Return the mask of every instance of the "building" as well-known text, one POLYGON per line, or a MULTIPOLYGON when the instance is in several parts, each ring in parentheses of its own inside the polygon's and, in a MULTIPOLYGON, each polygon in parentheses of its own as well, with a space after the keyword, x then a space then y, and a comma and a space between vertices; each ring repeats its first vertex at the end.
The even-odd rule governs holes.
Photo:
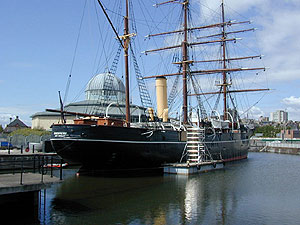
POLYGON ((265 117, 261 116, 258 118, 259 122, 269 122, 269 117, 265 117))
MULTIPOLYGON (((69 104, 64 107, 64 111, 68 112, 84 114, 88 114, 102 116, 108 116, 116 118, 125 119, 125 87, 123 83, 119 78, 112 74, 103 73, 95 76, 89 81, 86 87, 85 94, 85 100, 69 104), (112 88, 108 89, 106 79, 112 79, 112 88)), ((49 112, 45 111, 43 112, 38 112, 31 116, 32 120, 32 126, 33 128, 50 130, 51 125, 57 123, 61 123, 61 114, 58 112, 49 112)), ((146 109, 142 107, 134 105, 130 105, 131 119, 132 122, 145 121, 146 119, 145 111, 146 109)), ((65 119, 67 123, 73 123, 73 120, 80 117, 73 114, 65 114, 65 119)))
POLYGON ((298 130, 281 130, 281 138, 283 139, 287 139, 300 138, 300 131, 298 130))
POLYGON ((3 131, 3 133, 6 133, 7 134, 19 129, 28 128, 29 128, 26 124, 21 121, 17 115, 16 118, 16 119, 12 121, 7 125, 3 131))
POLYGON ((287 123, 288 121, 288 112, 286 112, 282 110, 278 110, 275 112, 271 112, 270 115, 270 120, 274 122, 281 123, 287 123))

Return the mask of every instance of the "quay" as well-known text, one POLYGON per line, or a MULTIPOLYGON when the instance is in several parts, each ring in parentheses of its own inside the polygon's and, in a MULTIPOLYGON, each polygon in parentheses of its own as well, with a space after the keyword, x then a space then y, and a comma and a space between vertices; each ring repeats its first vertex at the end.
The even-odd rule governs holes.
POLYGON ((225 165, 224 161, 222 160, 209 160, 211 161, 192 163, 183 163, 165 164, 164 167, 164 173, 169 174, 188 175, 206 172, 219 169, 223 169, 225 165))
POLYGON ((20 152, 6 152, 0 151, 0 158, 0 211, 10 220, 14 218, 11 214, 17 211, 29 215, 36 219, 38 216, 39 208, 40 210, 43 201, 45 208, 46 194, 46 189, 50 187, 51 185, 62 182, 62 161, 60 158, 59 177, 53 176, 54 165, 56 154, 52 153, 42 153, 38 152, 34 153, 28 153, 20 154, 20 152), (44 193, 42 198, 42 189, 44 193))
POLYGON ((264 138, 252 137, 250 140, 250 147, 249 151, 256 152, 266 152, 284 154, 300 155, 300 140, 299 138, 287 139, 282 140, 281 138, 264 138))
POLYGON ((25 192, 33 192, 50 187, 52 184, 62 182, 60 178, 49 175, 45 175, 37 173, 16 173, 14 174, 0 174, 0 198, 1 200, 1 195, 13 194, 25 192))

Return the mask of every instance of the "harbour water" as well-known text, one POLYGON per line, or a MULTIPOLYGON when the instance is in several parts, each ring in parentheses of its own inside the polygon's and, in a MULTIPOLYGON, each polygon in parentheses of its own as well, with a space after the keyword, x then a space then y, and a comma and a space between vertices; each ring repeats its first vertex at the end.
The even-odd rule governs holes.
POLYGON ((41 203, 38 220, 30 224, 131 224, 129 225, 148 224, 247 224, 300 224, 300 156, 265 153, 249 153, 249 159, 225 165, 225 169, 196 175, 188 176, 169 175, 159 176, 127 178, 109 178, 86 176, 76 176, 76 169, 64 170, 65 182, 55 185, 46 191, 46 201, 41 203))

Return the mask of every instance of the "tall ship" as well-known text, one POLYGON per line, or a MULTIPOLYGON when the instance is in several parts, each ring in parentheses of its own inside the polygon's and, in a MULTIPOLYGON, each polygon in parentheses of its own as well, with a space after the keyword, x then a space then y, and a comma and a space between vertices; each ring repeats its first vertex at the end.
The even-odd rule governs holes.
POLYGON ((235 21, 226 19, 223 0, 220 3, 220 21, 208 25, 194 26, 190 18, 196 15, 199 19, 199 14, 194 12, 197 7, 192 6, 193 1, 185 0, 171 0, 154 4, 157 8, 170 6, 179 8, 180 12, 177 17, 181 24, 176 30, 157 33, 151 33, 146 36, 146 41, 162 38, 155 45, 166 44, 155 49, 150 49, 143 52, 148 57, 155 54, 160 56, 160 60, 168 58, 174 72, 158 74, 162 69, 153 69, 152 74, 143 75, 138 65, 138 61, 133 48, 136 34, 135 26, 129 26, 134 21, 133 14, 129 12, 133 8, 131 0, 119 1, 125 5, 124 28, 124 33, 120 35, 109 15, 109 11, 100 0, 96 0, 96 4, 105 17, 112 31, 119 46, 112 68, 104 73, 102 96, 92 102, 97 110, 91 110, 81 113, 65 110, 62 101, 60 110, 51 110, 60 113, 62 122, 52 125, 52 132, 51 143, 55 151, 68 162, 81 164, 83 168, 90 170, 109 171, 131 170, 149 168, 160 168, 164 163, 186 162, 199 163, 206 160, 219 159, 228 162, 247 158, 249 145, 249 139, 252 133, 252 128, 242 122, 235 97, 238 93, 267 91, 267 88, 255 89, 237 89, 234 80, 236 74, 265 70, 265 67, 250 67, 235 66, 254 59, 259 59, 262 55, 236 55, 243 52, 238 52, 234 55, 229 54, 229 44, 235 44, 239 39, 234 35, 250 32, 255 28, 239 29, 240 25, 249 25, 250 21, 235 21), (117 60, 122 50, 124 54, 124 66, 125 80, 124 95, 114 89, 115 75, 117 60), (140 98, 141 106, 132 106, 130 99, 130 59, 135 72, 140 98), (154 107, 146 83, 155 80, 156 102, 158 107, 154 107), (113 105, 123 108, 126 116, 110 116, 109 111, 113 105), (136 107, 143 111, 143 115, 139 115, 138 120, 131 116, 136 107), (65 116, 74 114, 78 117, 72 123, 66 123, 65 116), (219 58, 210 58, 212 54, 203 55, 203 48, 212 53, 218 53, 219 58), (171 86, 169 92, 166 86, 171 86))

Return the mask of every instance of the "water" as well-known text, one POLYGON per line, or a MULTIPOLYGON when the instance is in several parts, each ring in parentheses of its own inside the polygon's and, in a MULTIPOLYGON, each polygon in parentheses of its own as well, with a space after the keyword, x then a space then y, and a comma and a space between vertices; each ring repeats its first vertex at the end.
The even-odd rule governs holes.
POLYGON ((132 225, 143 224, 218 224, 300 224, 300 157, 293 155, 285 155, 266 153, 250 153, 247 160, 225 165, 226 169, 187 177, 172 175, 132 178, 108 178, 81 176, 75 176, 76 170, 65 170, 65 180, 62 184, 54 186, 47 190, 45 210, 40 212, 40 224, 128 224, 132 225))

